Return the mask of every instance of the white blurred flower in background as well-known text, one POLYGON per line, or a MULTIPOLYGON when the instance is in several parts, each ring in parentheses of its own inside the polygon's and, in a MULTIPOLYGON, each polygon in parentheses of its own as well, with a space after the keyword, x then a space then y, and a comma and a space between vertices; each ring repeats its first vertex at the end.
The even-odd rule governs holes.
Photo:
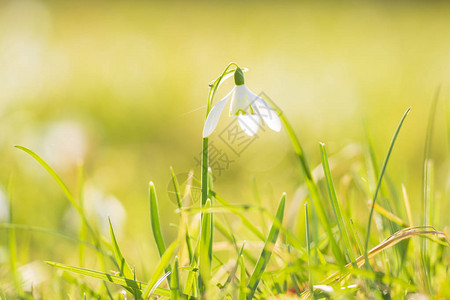
MULTIPOLYGON (((18 270, 21 276, 22 280, 22 288, 26 291, 33 291, 33 293, 37 292, 40 289, 36 289, 41 283, 49 279, 49 269, 47 265, 42 261, 34 261, 22 266, 18 270)), ((38 296, 34 294, 35 297, 38 296)))
POLYGON ((72 121, 60 121, 50 125, 47 130, 42 141, 45 156, 51 163, 53 165, 60 170, 66 170, 75 167, 83 161, 87 151, 87 137, 85 132, 81 125, 72 121))
POLYGON ((1 187, 0 188, 0 222, 8 222, 9 220, 9 204, 6 193, 5 193, 1 187))
POLYGON ((104 235, 109 235, 109 231, 108 216, 114 225, 114 231, 117 236, 120 236, 123 232, 124 225, 126 218, 126 212, 121 202, 115 197, 111 195, 100 195, 99 193, 98 198, 93 198, 93 203, 94 212, 99 222, 99 226, 101 230, 104 235))
MULTIPOLYGON (((109 231, 108 216, 110 219, 114 226, 114 231, 117 237, 122 235, 126 219, 126 211, 121 202, 113 195, 105 193, 100 189, 88 182, 85 186, 85 190, 83 202, 89 219, 94 221, 97 225, 102 235, 109 236, 109 231)), ((63 218, 63 224, 68 230, 76 232, 81 224, 78 212, 71 206, 66 212, 63 218)))

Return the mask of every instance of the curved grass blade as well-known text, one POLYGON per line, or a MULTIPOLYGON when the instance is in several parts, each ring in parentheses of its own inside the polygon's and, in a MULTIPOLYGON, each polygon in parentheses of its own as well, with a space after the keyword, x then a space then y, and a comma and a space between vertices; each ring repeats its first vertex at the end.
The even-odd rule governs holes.
MULTIPOLYGON (((272 251, 271 251, 277 240, 280 230, 277 226, 272 225, 265 243, 264 247, 258 260, 256 264, 253 272, 249 280, 248 287, 250 291, 247 296, 247 299, 252 299, 258 285, 271 257, 272 251)), ((286 194, 284 193, 281 198, 276 214, 276 218, 280 224, 282 223, 284 215, 285 203, 286 198, 286 194)))
MULTIPOLYGON (((420 236, 426 238, 436 237, 442 239, 443 239, 445 245, 450 248, 450 242, 448 238, 445 233, 437 231, 436 229, 431 226, 421 226, 417 227, 409 227, 401 230, 393 234, 376 246, 369 251, 368 255, 369 259, 373 257, 387 249, 396 245, 402 241, 416 236, 420 236)), ((357 270, 353 269, 352 263, 348 263, 343 269, 332 274, 328 277, 320 282, 320 284, 332 284, 337 282, 346 277, 350 271, 362 271, 361 269, 357 270)), ((360 256, 355 261, 360 269, 368 260, 365 254, 360 256)), ((305 291, 301 296, 308 298, 310 295, 310 291, 305 291)))
POLYGON ((372 206, 370 211, 368 223, 368 228, 366 236, 365 243, 364 254, 367 261, 367 265, 370 269, 370 264, 368 260, 369 244, 369 240, 370 234, 371 224, 374 208, 379 190, 380 190, 382 180, 391 154, 396 140, 397 138, 403 123, 406 117, 409 113, 411 109, 412 108, 408 108, 405 112, 393 136, 387 155, 383 164, 383 165, 374 195, 372 202, 372 206))
POLYGON ((13 228, 17 230, 21 230, 37 232, 44 233, 55 236, 56 237, 62 238, 78 243, 83 243, 83 244, 96 250, 101 254, 105 256, 109 256, 108 255, 107 253, 103 251, 98 249, 95 245, 90 243, 68 235, 66 235, 60 232, 51 230, 44 228, 38 227, 19 224, 5 223, 0 223, 0 229, 8 229, 13 228))
POLYGON ((165 273, 162 277, 157 280, 157 281, 149 291, 149 293, 148 297, 142 299, 149 299, 154 292, 157 287, 170 275, 172 271, 168 271, 170 272, 165 273))
POLYGON ((265 98, 275 110, 279 116, 283 124, 287 131, 290 140, 295 152, 299 159, 305 177, 305 181, 314 206, 315 212, 326 232, 330 241, 332 251, 337 261, 342 264, 345 264, 345 258, 340 249, 333 234, 332 227, 327 217, 325 208, 320 200, 318 187, 314 180, 308 163, 302 147, 290 123, 282 112, 270 98, 265 98))
MULTIPOLYGON (((98 271, 82 268, 70 266, 54 262, 47 261, 46 263, 54 267, 79 274, 90 277, 100 279, 104 281, 114 283, 120 285, 125 288, 129 288, 131 286, 134 288, 139 289, 139 287, 144 287, 148 286, 145 283, 137 281, 106 273, 98 271)), ((170 296, 170 291, 166 289, 156 288, 155 290, 155 294, 168 297, 170 296)))
POLYGON ((83 221, 89 230, 95 242, 97 247, 100 247, 100 241, 97 233, 92 228, 87 220, 85 213, 75 200, 72 194, 59 176, 40 156, 31 150, 25 147, 19 145, 15 145, 14 147, 23 151, 28 154, 36 160, 51 176, 55 180, 62 190, 66 197, 71 203, 80 215, 83 221))
POLYGON ((71 193, 65 184, 56 172, 37 154, 31 150, 23 146, 17 145, 14 146, 14 147, 21 150, 25 152, 35 159, 53 178, 55 180, 62 190, 66 197, 76 209, 80 214, 84 215, 83 212, 71 193))
MULTIPOLYGON (((101 243, 99 235, 93 228, 88 221, 85 213, 75 200, 72 194, 57 173, 37 154, 31 150, 25 147, 18 145, 13 146, 23 151, 32 157, 48 172, 61 188, 66 197, 71 203, 80 215, 82 220, 86 226, 90 233, 94 241, 97 250, 100 263, 103 270, 105 270, 105 265, 104 256, 99 254, 102 252, 101 243)), ((109 297, 112 299, 111 293, 105 283, 104 286, 107 292, 109 297)))
MULTIPOLYGON (((152 294, 152 289, 153 291, 156 287, 159 280, 158 280, 161 275, 166 267, 170 264, 170 260, 178 245, 180 241, 176 240, 169 246, 161 258, 160 262, 159 263, 154 271, 152 276, 145 289, 142 296, 144 299, 148 299, 152 294)), ((171 275, 169 270, 168 272, 166 272, 167 276, 171 275)))
POLYGON ((121 275, 126 278, 130 279, 134 279, 134 274, 122 254, 118 245, 113 229, 110 218, 108 218, 109 223, 110 233, 112 243, 113 253, 116 260, 119 265, 121 275))

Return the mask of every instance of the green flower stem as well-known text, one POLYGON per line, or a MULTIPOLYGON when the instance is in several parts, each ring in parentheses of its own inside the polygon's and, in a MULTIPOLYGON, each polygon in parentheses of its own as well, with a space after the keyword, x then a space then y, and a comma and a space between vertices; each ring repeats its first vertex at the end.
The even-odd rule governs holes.
MULTIPOLYGON (((210 181, 208 172, 209 166, 209 142, 208 137, 203 138, 202 151, 201 178, 201 207, 203 208, 206 204, 209 197, 210 187, 210 181)), ((235 70, 229 70, 232 66, 239 67, 234 63, 229 63, 221 75, 215 80, 211 86, 208 97, 206 115, 205 117, 206 119, 211 109, 214 98, 220 83, 225 75, 229 74, 235 70)), ((208 249, 210 250, 207 252, 212 254, 207 257, 209 257, 209 261, 203 263, 207 266, 200 266, 200 268, 211 268, 212 255, 213 232, 213 217, 211 213, 208 223, 201 222, 202 226, 208 226, 209 228, 205 232, 209 232, 208 243, 209 241, 208 249)), ((200 218, 203 220, 203 211, 200 218)))
MULTIPOLYGON (((201 203, 203 208, 207 200, 209 195, 208 186, 209 186, 208 179, 209 157, 209 144, 208 137, 203 138, 202 153, 201 179, 201 203)), ((210 89, 208 97, 207 108, 205 119, 207 117, 211 109, 215 94, 223 77, 228 74, 235 70, 229 70, 230 67, 235 66, 238 68, 237 64, 233 63, 229 63, 223 72, 213 83, 210 89)))

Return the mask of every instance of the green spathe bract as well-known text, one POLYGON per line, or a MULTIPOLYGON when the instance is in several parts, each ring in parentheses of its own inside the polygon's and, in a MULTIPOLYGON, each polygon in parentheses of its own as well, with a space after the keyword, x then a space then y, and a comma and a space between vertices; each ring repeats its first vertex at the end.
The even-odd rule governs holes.
POLYGON ((237 67, 234 74, 234 78, 236 86, 244 85, 244 75, 242 70, 238 67, 237 67))

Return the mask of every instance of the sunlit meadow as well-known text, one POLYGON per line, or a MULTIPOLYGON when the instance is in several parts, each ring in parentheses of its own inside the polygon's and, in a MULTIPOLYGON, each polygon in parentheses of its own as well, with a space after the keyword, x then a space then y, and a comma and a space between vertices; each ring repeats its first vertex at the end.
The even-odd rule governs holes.
POLYGON ((194 298, 219 299, 284 298, 450 299, 449 215, 450 83, 450 5, 446 2, 320 2, 312 3, 270 2, 86 2, 14 0, 0 2, 0 298, 6 299, 91 299, 194 298), (245 85, 270 103, 283 122, 279 133, 263 125, 254 137, 248 138, 225 107, 215 130, 205 142, 202 135, 208 110, 236 86, 233 76, 220 85, 222 72, 231 61, 237 62, 224 72, 233 75, 237 65, 244 69, 245 85), (205 161, 205 146, 210 158, 205 161))

